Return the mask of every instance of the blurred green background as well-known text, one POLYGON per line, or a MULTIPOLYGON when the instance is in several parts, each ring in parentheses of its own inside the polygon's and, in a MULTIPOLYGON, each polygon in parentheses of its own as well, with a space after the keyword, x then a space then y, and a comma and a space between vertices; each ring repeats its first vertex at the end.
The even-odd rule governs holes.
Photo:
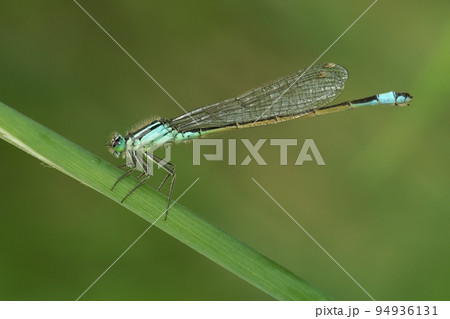
MULTIPOLYGON (((449 212, 450 208, 449 139, 450 5, 449 1, 380 1, 326 53, 319 63, 331 61, 345 65, 351 74, 341 101, 393 90, 413 93, 414 103, 408 108, 370 108, 227 133, 216 138, 250 139, 254 143, 261 138, 313 138, 327 165, 319 166, 310 162, 298 167, 293 165, 300 148, 289 148, 288 166, 279 166, 279 149, 266 144, 260 151, 268 166, 228 166, 226 162, 204 162, 199 166, 192 166, 192 143, 172 146, 172 160, 177 170, 176 198, 199 176, 201 180, 179 201, 215 225, 243 241, 338 300, 368 300, 367 295, 286 216, 250 178, 255 178, 291 215, 299 221, 360 284, 378 300, 449 300, 449 212)), ((373 1, 104 1, 85 1, 81 3, 187 110, 228 98, 277 77, 310 65, 373 1)), ((183 113, 72 1, 1 1, 0 6, 0 100, 114 164, 122 163, 110 155, 104 145, 113 131, 126 132, 135 123, 158 115, 170 118, 183 113)), ((1 163, 0 264, 0 300, 75 300, 149 225, 119 205, 0 140, 1 163)), ((269 296, 153 227, 82 299, 88 300, 272 300, 269 296)), ((247 156, 244 146, 238 142, 238 163, 247 156)), ((155 188, 163 174, 150 183, 155 188)))

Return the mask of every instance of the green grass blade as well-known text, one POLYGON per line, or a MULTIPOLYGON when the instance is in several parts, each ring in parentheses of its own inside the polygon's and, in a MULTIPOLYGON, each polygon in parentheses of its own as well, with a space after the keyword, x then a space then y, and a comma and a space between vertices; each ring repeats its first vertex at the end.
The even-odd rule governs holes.
MULTIPOLYGON (((181 205, 175 204, 171 209, 170 215, 167 221, 160 220, 155 225, 159 228, 273 297, 280 300, 328 300, 326 296, 292 273, 236 239, 203 220, 181 205)), ((56 169, 119 203, 128 190, 137 184, 134 178, 128 178, 119 183, 114 191, 109 190, 114 182, 124 172, 40 124, 23 115, 0 102, 0 137, 56 169)), ((167 198, 148 187, 141 187, 124 202, 123 206, 149 222, 153 222, 164 212, 167 202, 167 198)))

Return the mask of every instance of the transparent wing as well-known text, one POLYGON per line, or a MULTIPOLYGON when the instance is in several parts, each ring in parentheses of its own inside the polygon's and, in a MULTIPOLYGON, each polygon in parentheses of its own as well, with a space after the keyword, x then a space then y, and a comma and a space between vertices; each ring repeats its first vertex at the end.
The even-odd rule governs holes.
POLYGON ((333 100, 343 91, 348 75, 347 70, 342 66, 330 62, 322 66, 314 66, 305 72, 301 70, 297 72, 280 78, 248 91, 237 97, 202 107, 170 120, 170 125, 179 131, 183 132, 224 127, 234 125, 240 125, 274 118, 308 113, 315 109, 319 108, 328 104, 333 100))

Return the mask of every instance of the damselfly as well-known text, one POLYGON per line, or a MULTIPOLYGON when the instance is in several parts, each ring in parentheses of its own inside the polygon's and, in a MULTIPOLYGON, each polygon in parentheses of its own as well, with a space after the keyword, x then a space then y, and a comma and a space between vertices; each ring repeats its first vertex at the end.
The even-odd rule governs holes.
POLYGON ((131 168, 115 181, 112 189, 124 178, 136 170, 143 172, 137 177, 142 179, 136 186, 127 193, 122 202, 149 179, 150 175, 149 165, 155 163, 165 170, 167 174, 158 188, 158 192, 170 177, 172 177, 167 204, 166 219, 175 182, 175 165, 152 154, 154 149, 167 143, 183 141, 196 138, 211 133, 225 130, 277 123, 301 117, 314 116, 365 106, 381 104, 386 105, 405 106, 413 99, 409 93, 401 92, 388 92, 360 99, 329 105, 343 90, 345 83, 348 78, 348 72, 343 66, 332 63, 328 63, 322 66, 316 66, 280 78, 244 93, 240 96, 202 107, 172 119, 161 118, 123 136, 117 133, 109 143, 110 149, 115 156, 126 155, 127 161, 125 165, 131 168))

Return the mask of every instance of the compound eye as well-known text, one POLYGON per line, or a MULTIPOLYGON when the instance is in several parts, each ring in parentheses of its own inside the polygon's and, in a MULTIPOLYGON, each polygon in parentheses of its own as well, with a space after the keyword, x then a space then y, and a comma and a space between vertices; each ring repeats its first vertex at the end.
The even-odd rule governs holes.
POLYGON ((117 136, 112 139, 111 144, 112 149, 116 152, 120 153, 124 151, 126 147, 126 142, 124 138, 119 134, 117 136))
POLYGON ((110 143, 111 147, 113 147, 117 146, 118 143, 119 145, 121 138, 122 137, 118 134, 119 135, 114 136, 111 141, 110 143))

